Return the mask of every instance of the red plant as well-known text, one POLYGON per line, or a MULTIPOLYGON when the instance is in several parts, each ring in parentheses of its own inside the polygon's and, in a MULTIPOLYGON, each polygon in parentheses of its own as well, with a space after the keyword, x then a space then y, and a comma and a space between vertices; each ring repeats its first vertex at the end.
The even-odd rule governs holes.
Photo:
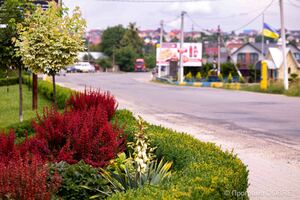
POLYGON ((56 192, 60 185, 61 179, 56 173, 49 182, 49 175, 47 166, 37 157, 33 156, 26 155, 23 159, 19 156, 14 156, 10 161, 6 163, 0 162, 0 199, 15 199, 38 200, 36 199, 45 200, 50 199, 52 193, 56 192))
POLYGON ((67 105, 71 107, 71 109, 76 110, 81 110, 88 109, 92 107, 94 107, 101 106, 107 113, 109 121, 114 115, 117 108, 117 103, 114 97, 108 92, 100 92, 100 90, 96 91, 91 90, 89 91, 85 90, 83 93, 77 93, 73 94, 67 102, 67 105))
POLYGON ((0 162, 6 163, 7 162, 11 159, 10 158, 17 154, 17 150, 15 144, 14 145, 15 139, 15 134, 13 130, 10 130, 9 134, 1 133, 0 134, 0 162))
POLYGON ((54 109, 44 111, 43 117, 38 117, 40 123, 34 122, 34 127, 36 134, 35 138, 27 140, 20 148, 22 153, 28 151, 31 153, 40 155, 41 158, 46 158, 52 161, 61 161, 63 160, 71 164, 73 164, 83 160, 87 163, 95 167, 102 167, 115 157, 117 153, 124 150, 125 146, 125 139, 122 135, 122 131, 113 127, 108 120, 107 114, 101 104, 98 106, 77 110, 66 111, 62 114, 54 109))

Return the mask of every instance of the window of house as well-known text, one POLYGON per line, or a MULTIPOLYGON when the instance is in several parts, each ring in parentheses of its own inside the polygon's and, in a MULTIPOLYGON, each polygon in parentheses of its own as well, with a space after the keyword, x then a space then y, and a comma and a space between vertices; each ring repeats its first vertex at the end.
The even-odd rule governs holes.
POLYGON ((291 68, 289 66, 288 70, 288 74, 292 73, 291 72, 291 68))
POLYGON ((257 53, 251 53, 250 56, 250 63, 253 64, 254 64, 258 61, 259 57, 257 53))
POLYGON ((246 53, 238 53, 237 58, 237 62, 242 63, 246 61, 246 58, 244 57, 246 57, 245 54, 246 53))
POLYGON ((300 53, 296 53, 298 52, 294 53, 294 55, 298 63, 300 63, 300 53))

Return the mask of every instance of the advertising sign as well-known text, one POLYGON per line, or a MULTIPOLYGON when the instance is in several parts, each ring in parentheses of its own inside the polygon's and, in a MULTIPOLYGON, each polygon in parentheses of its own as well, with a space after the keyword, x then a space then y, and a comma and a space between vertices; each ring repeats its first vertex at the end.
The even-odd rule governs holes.
POLYGON ((157 63, 158 65, 165 66, 169 65, 170 60, 171 61, 179 61, 180 56, 180 52, 182 52, 183 60, 183 66, 198 67, 202 66, 202 43, 184 43, 182 49, 180 49, 180 43, 163 43, 162 49, 158 43, 156 51, 157 63))

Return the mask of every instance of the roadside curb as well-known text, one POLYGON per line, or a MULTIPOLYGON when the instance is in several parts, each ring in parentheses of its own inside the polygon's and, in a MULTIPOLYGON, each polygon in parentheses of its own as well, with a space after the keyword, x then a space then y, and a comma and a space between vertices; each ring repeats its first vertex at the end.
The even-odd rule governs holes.
POLYGON ((239 83, 232 83, 214 82, 185 82, 187 81, 181 82, 177 82, 179 81, 173 82, 169 80, 164 78, 160 78, 156 77, 156 81, 162 82, 164 83, 168 83, 172 85, 185 86, 202 87, 208 87, 219 88, 223 88, 239 90, 241 86, 241 84, 239 83))

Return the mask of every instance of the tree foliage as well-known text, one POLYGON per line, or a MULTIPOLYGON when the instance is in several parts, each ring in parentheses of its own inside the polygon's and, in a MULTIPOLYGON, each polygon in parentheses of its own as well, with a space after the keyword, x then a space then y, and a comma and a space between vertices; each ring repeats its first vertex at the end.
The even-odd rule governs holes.
POLYGON ((132 46, 125 46, 127 47, 123 47, 117 50, 116 51, 116 56, 115 54, 116 62, 119 66, 122 71, 128 71, 126 72, 133 71, 134 69, 134 64, 135 60, 138 56, 135 50, 132 46))
POLYGON ((143 45, 143 40, 139 37, 138 33, 138 29, 136 28, 135 23, 130 23, 127 28, 121 41, 121 46, 124 47, 131 46, 134 51, 140 56, 141 56, 143 52, 142 53, 143 45))
POLYGON ((17 29, 20 36, 16 43, 18 55, 20 55, 24 64, 30 68, 35 73, 47 73, 52 75, 69 65, 74 63, 77 57, 77 52, 84 49, 84 42, 82 37, 85 29, 85 21, 82 19, 80 11, 78 7, 74 10, 72 15, 69 15, 66 9, 62 9, 53 2, 51 2, 48 9, 44 11, 41 7, 38 7, 35 12, 28 13, 27 11, 24 23, 18 25, 17 29))
POLYGON ((20 58, 16 56, 15 50, 13 42, 13 39, 18 37, 17 31, 16 29, 17 23, 21 23, 23 20, 23 14, 25 10, 30 9, 30 5, 26 3, 28 1, 22 0, 6 0, 0 7, 0 24, 4 25, 6 27, 0 28, 0 68, 2 68, 6 69, 10 66, 15 66, 20 64, 20 58))
POLYGON ((112 66, 112 62, 110 58, 101 58, 96 60, 97 64, 98 64, 104 69, 111 68, 112 66))
POLYGON ((112 57, 114 49, 118 49, 120 47, 120 43, 124 35, 126 30, 122 25, 117 25, 119 26, 109 27, 103 32, 101 45, 100 46, 101 51, 108 56, 112 57))

